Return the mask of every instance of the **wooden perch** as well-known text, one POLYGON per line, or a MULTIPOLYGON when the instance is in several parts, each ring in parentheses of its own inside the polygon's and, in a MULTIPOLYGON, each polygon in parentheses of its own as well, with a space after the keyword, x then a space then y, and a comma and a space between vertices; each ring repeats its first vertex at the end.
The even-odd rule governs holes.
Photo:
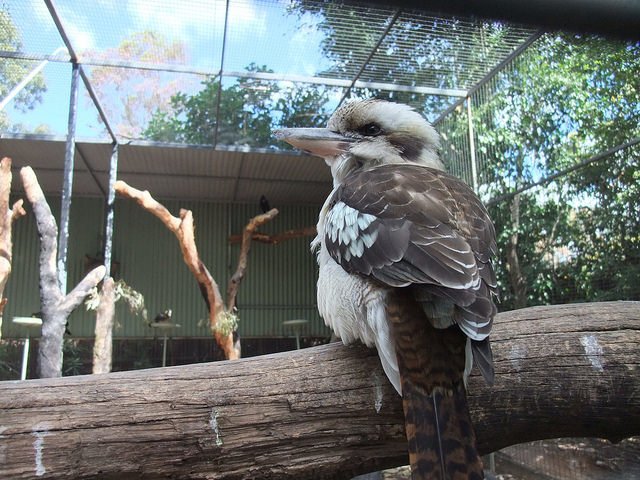
POLYGON ((210 328, 218 344, 224 353, 227 359, 238 359, 237 353, 234 347, 232 334, 225 334, 216 328, 219 317, 225 310, 219 288, 209 271, 200 259, 195 242, 193 216, 191 210, 181 209, 179 218, 172 215, 167 208, 154 199, 148 191, 142 191, 130 186, 123 181, 116 181, 115 190, 117 194, 134 200, 142 207, 158 218, 175 235, 178 240, 185 262, 197 281, 208 308, 210 328))
POLYGON ((11 166, 12 162, 10 158, 6 157, 0 161, 0 212, 2 216, 0 219, 0 327, 1 329, 3 312, 7 301, 3 294, 12 268, 12 225, 14 221, 22 216, 27 215, 23 207, 23 200, 19 199, 9 209, 9 201, 12 179, 11 166))
MULTIPOLYGON (((385 378, 375 351, 360 346, 346 347, 336 343, 287 353, 240 360, 92 376, 0 383, 0 477, 5 478, 140 478, 245 479, 276 478, 349 478, 356 474, 407 463, 401 400, 385 378)), ((616 440, 640 434, 640 302, 613 302, 529 308, 497 315, 493 337, 496 372, 495 387, 487 387, 478 374, 472 375, 469 385, 469 399, 481 452, 486 453, 514 444, 547 438, 596 436, 616 440)))
MULTIPOLYGON (((317 234, 317 230, 315 226, 289 230, 274 235, 270 235, 258 232, 254 232, 251 237, 252 240, 257 242, 276 245, 282 242, 296 238, 314 236, 317 234)), ((243 235, 233 235, 229 237, 229 244, 235 244, 243 242, 243 235)))
POLYGON ((233 312, 236 306, 236 300, 239 287, 241 282, 244 277, 246 270, 249 250, 251 245, 252 237, 260 226, 272 220, 280 212, 274 208, 265 213, 252 218, 246 225, 242 235, 242 240, 237 269, 230 279, 227 291, 227 310, 233 312))
POLYGON ((42 335, 39 343, 38 366, 39 378, 60 377, 62 373, 62 358, 63 337, 67 319, 74 309, 78 307, 89 293, 104 277, 106 270, 104 266, 97 267, 88 273, 73 290, 65 296, 58 283, 58 272, 56 262, 58 228, 54 217, 38 182, 35 174, 31 167, 24 167, 20 170, 26 196, 32 205, 40 238, 40 294, 42 317, 42 335))

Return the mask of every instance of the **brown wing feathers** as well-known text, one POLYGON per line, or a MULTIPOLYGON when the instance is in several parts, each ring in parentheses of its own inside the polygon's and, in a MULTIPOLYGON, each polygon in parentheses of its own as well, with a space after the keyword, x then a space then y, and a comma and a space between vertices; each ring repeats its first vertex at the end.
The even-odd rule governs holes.
POLYGON ((488 335, 495 310, 491 298, 496 288, 496 279, 490 261, 496 250, 494 229, 486 211, 477 197, 463 182, 438 170, 411 164, 391 164, 358 171, 350 175, 334 195, 333 203, 338 213, 327 218, 328 229, 336 231, 354 231, 352 237, 367 238, 370 244, 360 250, 354 248, 354 243, 338 235, 326 235, 325 242, 331 256, 349 272, 369 276, 389 286, 398 287, 419 284, 424 286, 424 292, 420 293, 414 288, 417 296, 431 299, 434 295, 453 303, 461 310, 459 317, 461 327, 472 339, 480 341, 488 335), (343 220, 344 212, 359 219, 349 225, 343 220))

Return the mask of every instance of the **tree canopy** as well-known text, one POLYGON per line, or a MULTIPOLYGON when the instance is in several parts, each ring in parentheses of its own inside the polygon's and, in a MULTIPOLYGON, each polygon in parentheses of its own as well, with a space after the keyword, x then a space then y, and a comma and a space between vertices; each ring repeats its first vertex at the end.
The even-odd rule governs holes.
MULTIPOLYGON (((272 130, 280 126, 301 126, 312 127, 325 125, 329 115, 325 106, 328 99, 328 89, 316 85, 294 86, 285 82, 281 84, 254 78, 250 76, 238 78, 234 83, 221 82, 218 76, 213 76, 202 81, 202 89, 192 94, 179 92, 171 97, 170 109, 155 111, 143 135, 147 138, 159 141, 201 144, 244 145, 255 147, 276 146, 280 148, 287 148, 273 138, 272 130)), ((273 73, 267 67, 251 64, 246 69, 248 73, 273 73)))
MULTIPOLYGON (((107 66, 94 66, 90 72, 91 82, 100 96, 100 100, 107 115, 117 120, 114 126, 118 135, 128 138, 138 138, 155 112, 166 112, 169 107, 167 99, 179 90, 180 78, 174 74, 157 69, 136 69, 107 66)), ((114 58, 130 62, 145 63, 152 65, 159 63, 169 64, 182 62, 185 58, 185 45, 181 42, 168 40, 159 33, 147 30, 132 34, 120 42, 119 46, 101 51, 88 51, 83 54, 90 60, 97 63, 114 58)))
MULTIPOLYGON (((7 95, 37 64, 31 61, 15 59, 4 59, 0 64, 0 99, 4 99, 7 95)), ((38 73, 18 94, 13 101, 13 107, 22 112, 32 109, 42 101, 42 96, 46 89, 43 73, 38 73)), ((22 51, 22 39, 8 11, 0 6, 0 50, 7 51, 22 51)), ((1 111, 0 116, 0 130, 21 130, 20 126, 13 125, 5 111, 1 111)))
MULTIPOLYGON (((518 188, 573 167, 592 156, 640 136, 640 90, 636 79, 640 69, 640 45, 609 42, 600 38, 563 35, 546 35, 473 98, 474 122, 481 185, 487 199, 515 192, 518 188)), ((558 177, 540 188, 513 195, 490 208, 499 233, 502 298, 503 308, 584 300, 640 299, 640 242, 639 149, 636 145, 558 177)), ((458 112, 458 119, 444 125, 448 139, 466 136, 466 112, 458 112)), ((453 143, 445 142, 445 154, 461 155, 450 148, 453 143)))

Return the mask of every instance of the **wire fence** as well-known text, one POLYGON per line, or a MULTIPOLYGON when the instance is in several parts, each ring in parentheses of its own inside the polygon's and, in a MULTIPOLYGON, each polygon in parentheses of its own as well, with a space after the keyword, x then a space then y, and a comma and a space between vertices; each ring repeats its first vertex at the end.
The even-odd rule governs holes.
MULTIPOLYGON (((555 37, 544 36, 522 55, 511 62, 438 123, 443 140, 442 152, 449 170, 476 188, 488 207, 499 233, 498 269, 502 310, 538 305, 608 300, 640 300, 640 206, 638 202, 640 155, 638 91, 623 74, 626 50, 639 48, 622 45, 615 46, 594 40, 588 46, 580 39, 563 39, 561 46, 555 37), (554 69, 566 74, 571 72, 558 57, 563 50, 566 57, 579 56, 583 61, 597 63, 600 72, 574 64, 576 78, 556 76, 554 69), (619 97, 602 97, 617 88, 627 91, 619 97), (559 88, 555 93, 551 87, 535 84, 553 83, 559 88), (588 122, 585 110, 592 116, 588 122)), ((616 445, 601 439, 560 439, 516 445, 495 453, 495 477, 504 480, 594 480, 640 478, 639 439, 633 438, 616 445)), ((640 62, 634 61, 631 68, 640 71, 640 62)))
POLYGON ((581 42, 545 36, 479 88, 437 125, 443 137, 443 155, 450 171, 477 189, 491 213, 499 233, 499 253, 498 266, 503 310, 535 305, 587 301, 640 299, 640 217, 637 197, 640 133, 637 120, 640 116, 637 105, 638 90, 629 86, 630 79, 623 78, 604 85, 598 79, 620 77, 615 61, 627 47, 619 44, 618 49, 602 42, 586 46, 581 42), (610 70, 605 74, 593 71, 581 74, 574 84, 565 77, 550 79, 566 86, 555 93, 550 86, 536 87, 536 81, 542 83, 555 67, 538 65, 546 61, 552 63, 563 49, 567 55, 597 54, 594 61, 610 70), (614 88, 628 89, 628 93, 611 112, 594 113, 598 105, 604 104, 604 96, 614 88), (579 90, 582 103, 578 103, 572 90, 579 90))

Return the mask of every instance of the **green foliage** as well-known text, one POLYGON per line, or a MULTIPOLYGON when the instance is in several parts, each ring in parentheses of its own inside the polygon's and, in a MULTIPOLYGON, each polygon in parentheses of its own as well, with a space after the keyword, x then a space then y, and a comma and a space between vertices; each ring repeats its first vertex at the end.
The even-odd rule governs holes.
MULTIPOLYGON (((37 63, 23 60, 4 58, 0 63, 0 99, 4 98, 32 69, 36 67, 37 63)), ((46 89, 44 75, 40 73, 20 91, 13 101, 13 107, 22 112, 33 109, 36 104, 42 102, 42 96, 46 89)), ((22 52, 22 43, 19 32, 14 24, 8 11, 0 5, 0 50, 14 52, 22 52)), ((11 124, 6 112, 2 111, 0 115, 0 130, 16 129, 11 124)))
POLYGON ((239 318, 236 313, 230 312, 225 311, 220 313, 217 318, 216 324, 214 328, 214 331, 219 333, 223 336, 227 336, 237 330, 238 326, 239 318))
MULTIPOLYGON (((474 122, 479 163, 484 166, 480 178, 487 196, 496 197, 569 167, 595 154, 640 136, 640 91, 637 80, 640 69, 640 45, 611 43, 601 39, 576 36, 546 36, 475 97, 474 122)), ((520 215, 516 223, 510 214, 511 199, 499 203, 491 211, 500 236, 500 266, 503 308, 511 308, 516 304, 513 286, 507 276, 508 265, 506 251, 513 234, 517 234, 518 253, 527 287, 527 304, 560 303, 572 301, 626 299, 640 299, 640 201, 639 150, 636 146, 572 172, 540 189, 520 195, 520 215)), ((458 121, 447 132, 447 138, 462 138, 466 133, 466 113, 460 112, 458 121)))
MULTIPOLYGON (((139 292, 131 287, 123 280, 119 278, 114 285, 115 303, 122 299, 128 306, 131 313, 136 316, 140 316, 146 323, 148 320, 148 314, 146 309, 144 296, 139 292)), ((88 311, 96 311, 100 305, 101 299, 100 293, 97 287, 93 287, 85 300, 85 306, 88 311)))
MULTIPOLYGON (((202 82, 202 89, 194 94, 179 92, 172 96, 170 108, 166 111, 156 110, 142 136, 157 141, 207 145, 216 144, 287 148, 273 138, 272 130, 280 126, 318 126, 326 124, 328 113, 324 107, 329 97, 325 88, 313 85, 293 87, 251 77, 242 77, 229 86, 221 85, 219 77, 211 77, 202 82)), ((267 67, 250 64, 246 70, 253 73, 273 73, 267 67)))

